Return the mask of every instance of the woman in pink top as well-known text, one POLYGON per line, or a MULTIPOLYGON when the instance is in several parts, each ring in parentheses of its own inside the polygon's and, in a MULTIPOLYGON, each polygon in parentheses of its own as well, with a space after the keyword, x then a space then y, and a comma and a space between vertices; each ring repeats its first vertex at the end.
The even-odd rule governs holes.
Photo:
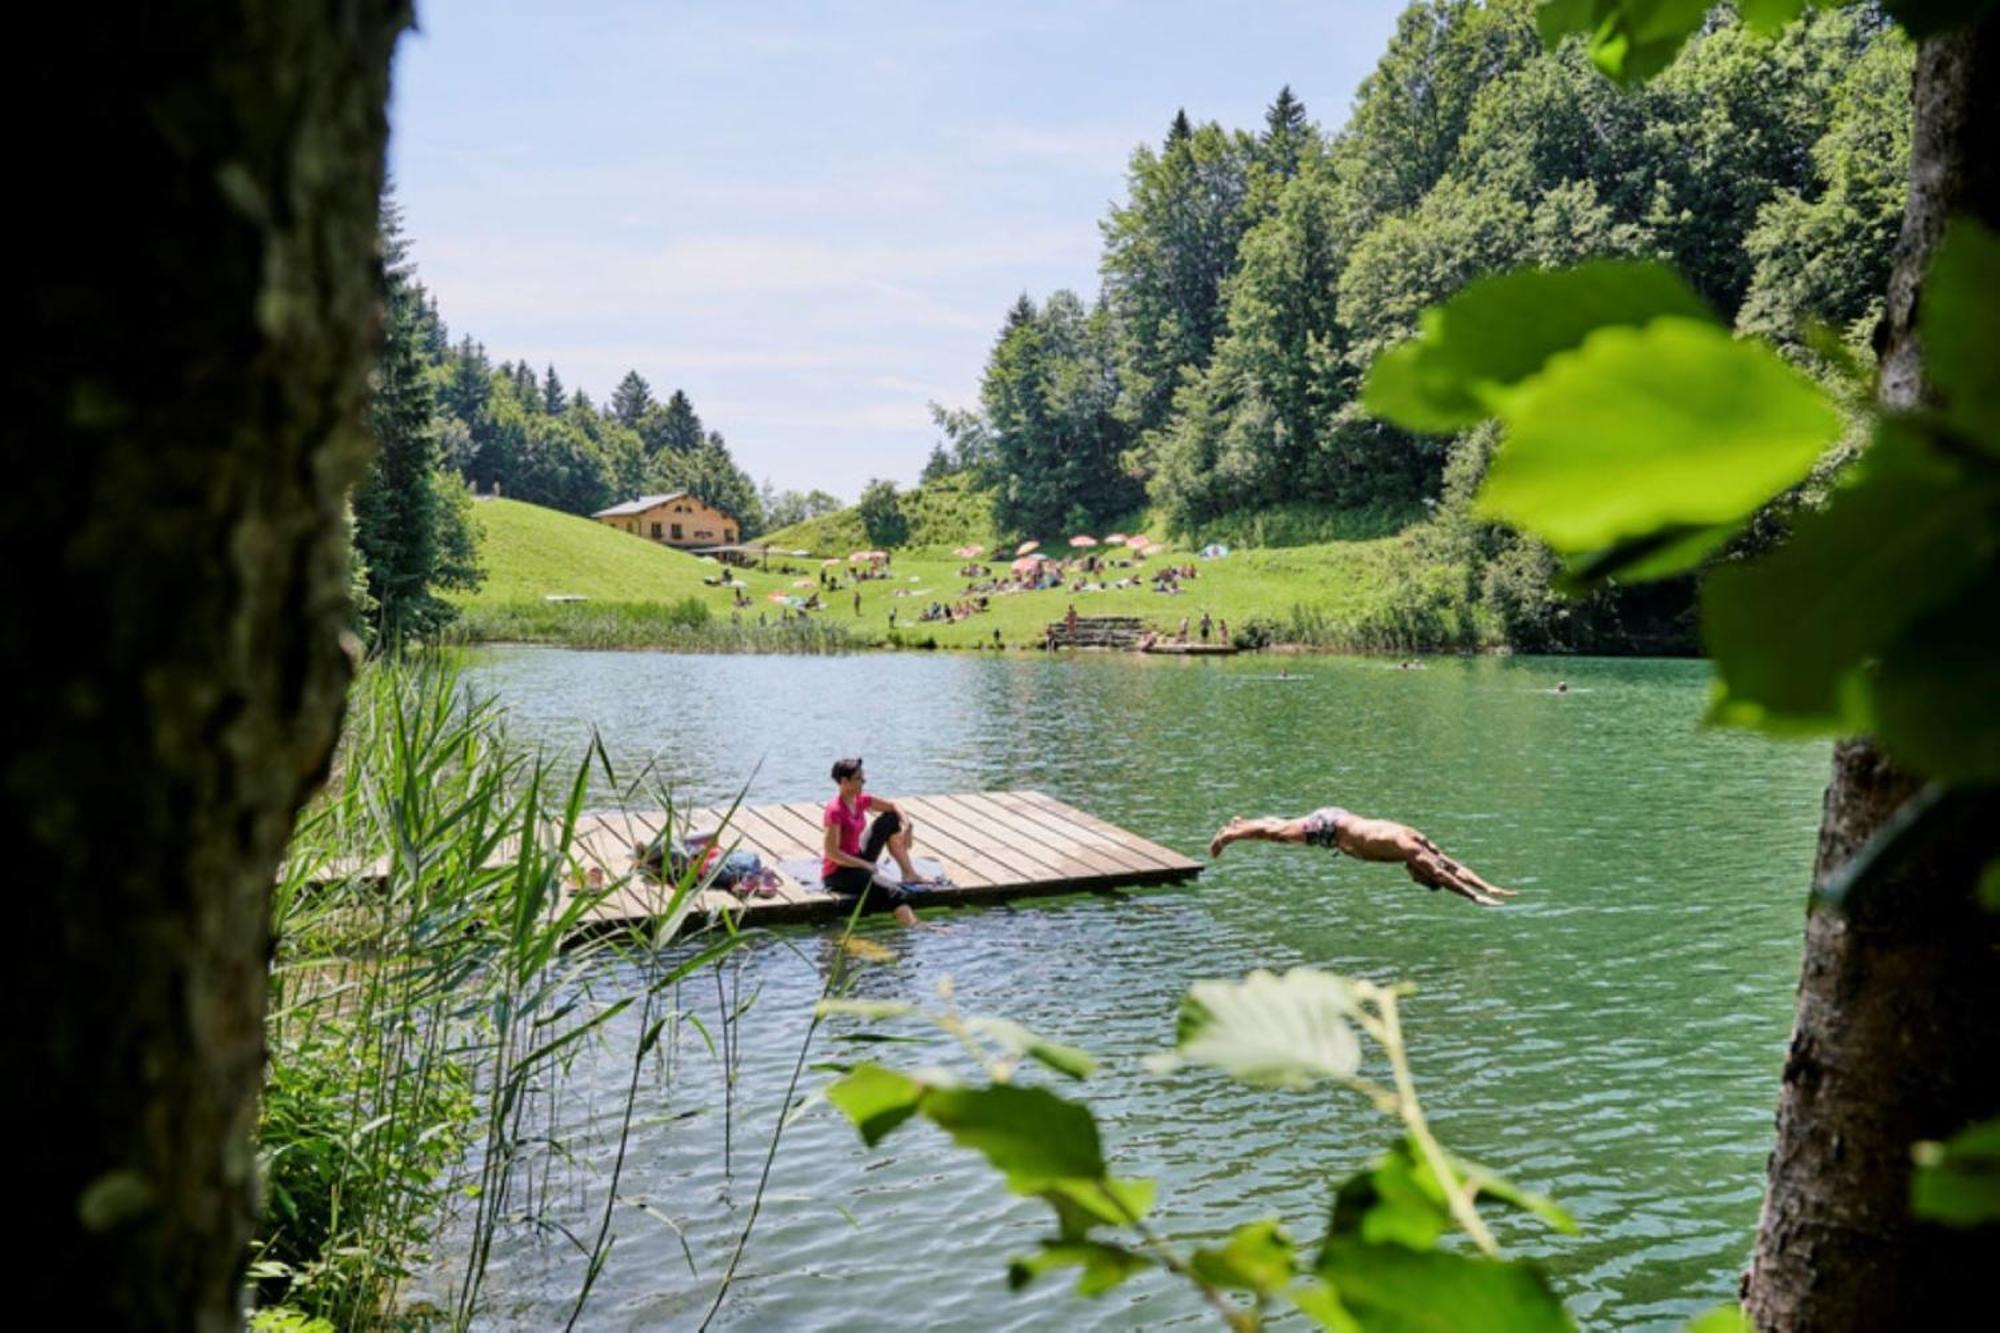
POLYGON ((891 801, 870 796, 864 792, 865 776, 860 758, 843 758, 834 763, 831 774, 838 791, 823 809, 824 841, 821 882, 830 892, 846 897, 864 897, 869 907, 892 909, 898 921, 908 927, 919 924, 906 892, 875 881, 876 864, 885 847, 893 857, 906 884, 925 884, 909 857, 915 826, 891 801), (877 812, 872 822, 867 818, 870 811, 877 812))

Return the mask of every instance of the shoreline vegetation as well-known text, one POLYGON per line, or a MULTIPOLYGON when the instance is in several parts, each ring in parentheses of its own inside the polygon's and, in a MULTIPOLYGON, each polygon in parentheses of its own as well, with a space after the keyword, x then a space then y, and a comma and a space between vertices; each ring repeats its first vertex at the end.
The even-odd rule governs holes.
MULTIPOLYGON (((951 515, 958 539, 931 529, 924 544, 889 548, 886 563, 848 559, 869 546, 851 510, 772 535, 770 556, 747 569, 677 551, 581 518, 512 500, 481 500, 474 508, 485 578, 478 590, 453 596, 457 615, 443 637, 455 645, 518 644, 699 653, 835 654, 887 650, 1040 651, 1049 626, 1068 615, 1135 617, 1164 638, 1177 636, 1183 616, 1196 643, 1204 613, 1240 649, 1367 654, 1478 654, 1516 651, 1689 656, 1696 646, 1683 594, 1660 597, 1657 609, 1631 619, 1633 599, 1566 602, 1550 592, 1542 568, 1518 572, 1517 587, 1487 570, 1484 585, 1451 547, 1450 520, 1377 510, 1304 514, 1280 510, 1135 558, 1122 546, 1071 547, 1052 533, 1044 549, 1069 564, 1062 584, 1034 591, 971 591, 1006 581, 1016 544, 998 545, 980 494, 946 481, 941 505, 922 488, 909 497, 951 515), (955 618, 925 619, 932 606, 972 608, 983 594, 986 607, 955 618), (1236 547, 1234 536, 1292 539, 1296 544, 1236 547), (1193 572, 1163 585, 1154 577, 1168 567, 1193 572), (1203 557, 1216 541, 1229 548, 1226 556, 1203 557), (1100 567, 1085 573, 1077 562, 1087 555, 1100 567), (813 597, 819 610, 794 609, 813 597)), ((1153 525, 1137 521, 1124 530, 1135 535, 1153 525)))
MULTIPOLYGON (((735 1029, 748 1005, 721 1003, 733 952, 748 939, 720 924, 674 940, 702 884, 692 869, 678 875, 668 907, 648 931, 575 939, 575 922, 617 882, 592 889, 570 841, 587 792, 609 788, 622 809, 675 807, 654 772, 620 775, 598 744, 572 769, 559 770, 509 737, 501 708, 471 691, 450 654, 417 653, 371 665, 356 682, 328 787, 301 816, 273 890, 268 1055, 256 1144, 268 1201, 252 1249, 249 1327, 260 1330, 470 1326, 492 1316, 496 1297, 483 1285, 496 1239, 525 1233, 565 1237, 577 1253, 572 1319, 584 1309, 614 1240, 609 1228, 635 1109, 664 1099, 687 1060, 733 1058, 735 1029), (623 1103, 577 1108, 557 1096, 563 1073, 581 1059, 630 1065, 623 1103)), ((702 1113, 741 1115, 729 1097, 702 1113)))

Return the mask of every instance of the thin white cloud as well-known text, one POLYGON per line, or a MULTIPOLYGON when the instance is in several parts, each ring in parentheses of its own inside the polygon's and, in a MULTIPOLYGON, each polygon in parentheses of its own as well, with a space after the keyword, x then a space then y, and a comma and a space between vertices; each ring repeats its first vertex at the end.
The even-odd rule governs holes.
POLYGON ((1126 126, 1085 125, 1060 127, 1001 124, 966 131, 964 137, 970 149, 987 158, 1073 166, 1094 172, 1121 172, 1129 161, 1133 149, 1147 138, 1146 133, 1126 126))

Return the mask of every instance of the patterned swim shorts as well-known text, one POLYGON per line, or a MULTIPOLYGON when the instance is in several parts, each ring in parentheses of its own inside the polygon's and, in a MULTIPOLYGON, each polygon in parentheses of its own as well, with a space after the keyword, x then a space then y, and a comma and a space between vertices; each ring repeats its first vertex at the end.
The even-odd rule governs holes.
POLYGON ((1338 853, 1336 835, 1342 822, 1350 817, 1349 812, 1338 806, 1328 806, 1314 811, 1305 818, 1305 839, 1308 845, 1319 847, 1338 853))

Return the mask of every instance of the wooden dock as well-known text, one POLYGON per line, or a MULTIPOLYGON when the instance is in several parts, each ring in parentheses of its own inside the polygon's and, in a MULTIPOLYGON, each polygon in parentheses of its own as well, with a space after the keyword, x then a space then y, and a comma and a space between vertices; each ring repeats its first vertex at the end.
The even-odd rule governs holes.
MULTIPOLYGON (((1019 898, 1187 881, 1200 873, 1202 864, 1037 791, 1006 791, 892 798, 916 824, 914 858, 941 864, 951 884, 920 895, 913 904, 921 911, 1019 898)), ((575 852, 581 865, 596 869, 611 893, 586 916, 587 928, 596 931, 642 926, 661 911, 671 891, 634 871, 634 848, 658 834, 665 813, 589 815, 579 822, 575 852)), ((725 826, 723 809, 707 808, 686 812, 686 830, 721 830, 720 845, 754 851, 767 868, 810 860, 816 870, 822 844, 821 801, 739 806, 725 826)), ((701 891, 695 917, 711 921, 726 913, 742 926, 844 919, 853 903, 783 872, 774 896, 742 896, 716 888, 701 891)))

